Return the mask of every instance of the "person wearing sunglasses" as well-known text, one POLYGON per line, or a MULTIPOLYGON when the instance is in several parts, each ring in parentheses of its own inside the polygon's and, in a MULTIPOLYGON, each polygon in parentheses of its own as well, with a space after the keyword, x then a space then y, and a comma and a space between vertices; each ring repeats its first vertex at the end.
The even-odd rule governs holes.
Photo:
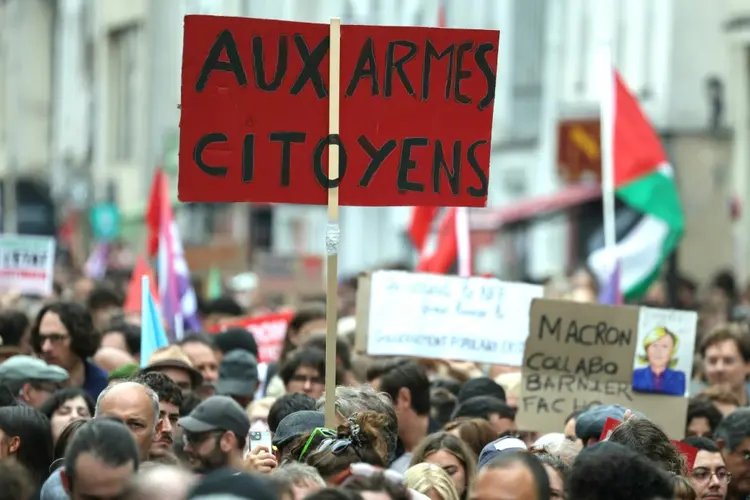
POLYGON ((250 426, 249 419, 241 406, 231 398, 226 396, 212 396, 199 404, 189 415, 178 420, 178 425, 183 428, 184 449, 194 471, 204 474, 225 467, 229 467, 239 470, 243 469, 243 451, 250 426))
POLYGON ((316 468, 329 485, 340 485, 351 473, 350 465, 358 463, 363 463, 382 468, 387 467, 382 457, 386 456, 387 444, 382 437, 382 428, 387 425, 387 419, 384 415, 373 412, 361 412, 351 416, 344 425, 340 426, 335 434, 327 429, 316 429, 311 432, 300 452, 300 460, 316 468), (314 444, 318 439, 320 444, 314 444))

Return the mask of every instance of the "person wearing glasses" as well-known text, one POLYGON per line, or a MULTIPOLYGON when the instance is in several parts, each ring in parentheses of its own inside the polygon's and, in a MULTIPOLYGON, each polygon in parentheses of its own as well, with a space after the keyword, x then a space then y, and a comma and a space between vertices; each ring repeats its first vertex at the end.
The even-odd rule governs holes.
POLYGON ((68 301, 48 303, 39 311, 31 331, 31 342, 34 349, 48 364, 55 365, 65 369, 70 374, 66 385, 70 387, 82 387, 95 400, 108 385, 107 374, 90 360, 98 348, 102 337, 94 326, 91 314, 83 305, 68 301))
MULTIPOLYGON (((284 384, 287 394, 304 393, 314 399, 318 399, 323 395, 325 384, 325 351, 314 347, 301 347, 291 353, 282 366, 279 374, 284 384)), ((337 371, 337 384, 340 378, 337 371)))
POLYGON ((682 441, 698 450, 689 479, 692 486, 696 493, 698 499, 725 500, 731 479, 731 474, 727 468, 718 446, 711 438, 691 436, 682 441))
POLYGON ((192 410, 189 415, 178 420, 178 424, 183 430, 184 450, 194 471, 203 474, 227 467, 239 470, 244 470, 243 452, 245 448, 247 436, 250 428, 250 421, 244 409, 232 398, 225 396, 212 396, 203 401, 192 410))

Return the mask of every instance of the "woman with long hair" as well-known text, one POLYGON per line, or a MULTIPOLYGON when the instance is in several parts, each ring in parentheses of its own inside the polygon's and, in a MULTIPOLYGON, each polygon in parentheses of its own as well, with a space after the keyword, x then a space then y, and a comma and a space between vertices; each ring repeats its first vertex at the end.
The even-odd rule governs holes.
POLYGON ((53 446, 49 421, 46 416, 36 409, 21 405, 0 408, 0 458, 12 457, 27 468, 33 476, 35 490, 39 490, 49 474, 49 467, 52 462, 53 446))
POLYGON ((440 466, 451 478, 461 500, 465 500, 468 496, 470 490, 477 473, 477 462, 473 451, 459 437, 447 432, 439 432, 425 437, 414 450, 410 466, 411 467, 423 462, 430 463, 440 466))
POLYGON ((458 494, 451 478, 440 466, 434 464, 422 463, 414 466, 408 469, 405 474, 405 482, 406 486, 428 497, 432 500, 459 500, 458 494))

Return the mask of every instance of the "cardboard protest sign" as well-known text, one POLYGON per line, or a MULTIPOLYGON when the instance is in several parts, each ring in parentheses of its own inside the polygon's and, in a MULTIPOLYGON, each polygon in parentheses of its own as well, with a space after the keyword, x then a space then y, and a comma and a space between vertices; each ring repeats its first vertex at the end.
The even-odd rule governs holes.
POLYGON ((459 360, 520 366, 523 359, 524 344, 528 332, 529 310, 532 299, 543 296, 543 287, 518 283, 509 283, 487 278, 463 278, 431 274, 420 274, 397 271, 377 271, 370 276, 367 339, 367 353, 371 355, 400 355, 439 359, 459 360))
POLYGON ((638 340, 634 358, 634 367, 632 387, 634 391, 679 396, 687 396, 687 386, 692 373, 698 316, 696 312, 641 307, 639 317, 638 340))
POLYGON ((289 322, 293 315, 290 311, 285 313, 276 313, 260 316, 239 318, 223 322, 212 329, 210 333, 218 333, 234 327, 245 329, 252 333, 258 346, 258 363, 271 363, 279 360, 289 322))
POLYGON ((8 235, 0 235, 0 291, 5 292, 13 290, 23 294, 48 296, 52 291, 55 257, 55 238, 32 236, 8 235))
POLYGON ((329 58, 332 48, 328 25, 214 16, 186 16, 183 52, 178 194, 182 202, 278 202, 302 204, 326 204, 328 188, 340 187, 340 205, 377 206, 485 206, 488 194, 490 146, 499 38, 497 31, 367 26, 341 26, 340 71, 341 88, 340 111, 341 133, 329 134, 329 58), (332 144, 339 145, 339 176, 327 176, 327 151, 332 144))
POLYGON ((558 432, 565 417, 574 411, 592 404, 618 404, 645 414, 671 436, 680 440, 684 435, 687 406, 687 398, 650 394, 633 393, 632 389, 633 363, 638 337, 639 307, 614 307, 536 298, 531 305, 530 331, 526 342, 522 371, 523 379, 517 421, 520 429, 542 432, 558 432))

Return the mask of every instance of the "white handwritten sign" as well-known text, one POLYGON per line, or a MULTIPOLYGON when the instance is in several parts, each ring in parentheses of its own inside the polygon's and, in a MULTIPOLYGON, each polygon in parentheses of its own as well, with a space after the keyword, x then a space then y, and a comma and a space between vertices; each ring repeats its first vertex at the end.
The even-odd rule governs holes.
POLYGON ((509 283, 487 278, 462 278, 431 274, 416 274, 397 271, 380 271, 372 274, 371 279, 367 353, 373 355, 396 355, 455 360, 460 360, 517 366, 522 365, 525 343, 529 329, 529 313, 531 301, 543 295, 543 287, 517 283, 509 283))
POLYGON ((0 235, 0 291, 16 290, 20 293, 45 296, 50 294, 52 290, 55 254, 55 239, 46 237, 10 235, 0 235))

